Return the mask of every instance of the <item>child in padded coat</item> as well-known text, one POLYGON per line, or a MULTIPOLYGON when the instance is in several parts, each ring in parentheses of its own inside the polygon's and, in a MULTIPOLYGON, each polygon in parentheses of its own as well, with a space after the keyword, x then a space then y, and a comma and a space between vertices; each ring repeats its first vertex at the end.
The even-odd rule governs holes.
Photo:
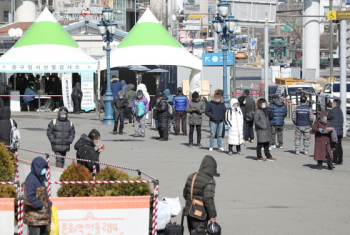
POLYGON ((241 150, 241 145, 243 144, 243 140, 244 132, 243 134, 244 119, 243 121, 244 116, 242 110, 240 109, 238 100, 236 98, 232 98, 230 102, 230 108, 226 110, 225 117, 225 122, 228 124, 229 128, 229 137, 228 135, 229 150, 228 154, 232 156, 233 150, 234 149, 232 149, 235 144, 236 147, 237 155, 242 155, 241 150))

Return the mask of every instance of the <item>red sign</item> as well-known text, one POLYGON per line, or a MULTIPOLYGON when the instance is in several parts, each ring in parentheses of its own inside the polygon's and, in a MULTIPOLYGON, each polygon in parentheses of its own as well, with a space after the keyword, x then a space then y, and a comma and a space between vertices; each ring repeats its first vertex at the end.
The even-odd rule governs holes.
POLYGON ((81 13, 84 18, 86 15, 91 15, 91 10, 87 9, 89 10, 82 9, 81 13))

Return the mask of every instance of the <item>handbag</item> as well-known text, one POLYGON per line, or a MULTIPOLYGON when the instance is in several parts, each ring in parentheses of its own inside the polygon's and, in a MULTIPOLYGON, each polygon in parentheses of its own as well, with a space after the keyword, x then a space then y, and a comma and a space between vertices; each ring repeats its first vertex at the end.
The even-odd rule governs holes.
POLYGON ((254 121, 254 111, 249 111, 251 112, 246 113, 246 116, 245 121, 248 122, 254 121))
POLYGON ((191 188, 191 202, 192 200, 191 206, 189 212, 189 216, 201 220, 205 220, 207 216, 207 213, 204 205, 204 201, 203 197, 197 196, 196 195, 193 199, 193 189, 195 180, 198 174, 199 173, 196 173, 193 178, 191 188))

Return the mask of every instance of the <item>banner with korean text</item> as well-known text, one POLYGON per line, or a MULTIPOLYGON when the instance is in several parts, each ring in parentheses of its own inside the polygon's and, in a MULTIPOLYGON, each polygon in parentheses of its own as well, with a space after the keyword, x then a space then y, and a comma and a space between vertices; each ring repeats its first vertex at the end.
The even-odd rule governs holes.
POLYGON ((73 105, 71 96, 72 92, 72 73, 65 73, 67 74, 62 74, 62 94, 63 98, 64 106, 67 107, 67 108, 69 112, 73 112, 73 105))
POLYGON ((150 196, 131 196, 127 197, 78 197, 56 198, 50 198, 54 206, 57 207, 59 224, 59 235, 71 234, 96 235, 94 234, 105 235, 121 235, 134 234, 141 235, 149 233, 150 209, 150 196))
POLYGON ((94 81, 93 72, 82 72, 81 75, 81 88, 83 95, 82 99, 81 108, 82 110, 89 111, 95 109, 94 94, 94 81))
POLYGON ((14 219, 15 221, 14 212, 14 207, 15 205, 14 198, 0 198, 0 222, 1 234, 14 234, 14 219))

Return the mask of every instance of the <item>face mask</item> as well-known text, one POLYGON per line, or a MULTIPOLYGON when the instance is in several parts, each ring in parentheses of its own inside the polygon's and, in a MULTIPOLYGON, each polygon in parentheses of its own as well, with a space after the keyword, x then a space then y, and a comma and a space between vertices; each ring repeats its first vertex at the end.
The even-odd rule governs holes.
POLYGON ((246 104, 246 101, 244 101, 243 104, 246 104))
POLYGON ((43 168, 41 171, 41 175, 45 175, 46 173, 46 168, 43 168))
POLYGON ((65 113, 64 115, 61 115, 61 118, 66 118, 66 117, 65 113))
POLYGON ((221 99, 217 99, 215 100, 217 103, 221 102, 221 99))
POLYGON ((119 96, 119 99, 123 99, 123 96, 119 96))
POLYGON ((263 108, 266 108, 266 103, 264 103, 260 106, 263 108))
POLYGON ((138 98, 141 99, 142 97, 142 95, 139 95, 138 98))
POLYGON ((327 123, 327 118, 323 119, 321 119, 322 123, 325 124, 327 123))
POLYGON ((29 88, 33 90, 34 88, 35 87, 31 87, 29 88))
POLYGON ((98 141, 95 145, 95 147, 99 147, 100 143, 100 141, 98 141))
POLYGON ((238 104, 233 104, 234 109, 235 108, 238 108, 238 104))

